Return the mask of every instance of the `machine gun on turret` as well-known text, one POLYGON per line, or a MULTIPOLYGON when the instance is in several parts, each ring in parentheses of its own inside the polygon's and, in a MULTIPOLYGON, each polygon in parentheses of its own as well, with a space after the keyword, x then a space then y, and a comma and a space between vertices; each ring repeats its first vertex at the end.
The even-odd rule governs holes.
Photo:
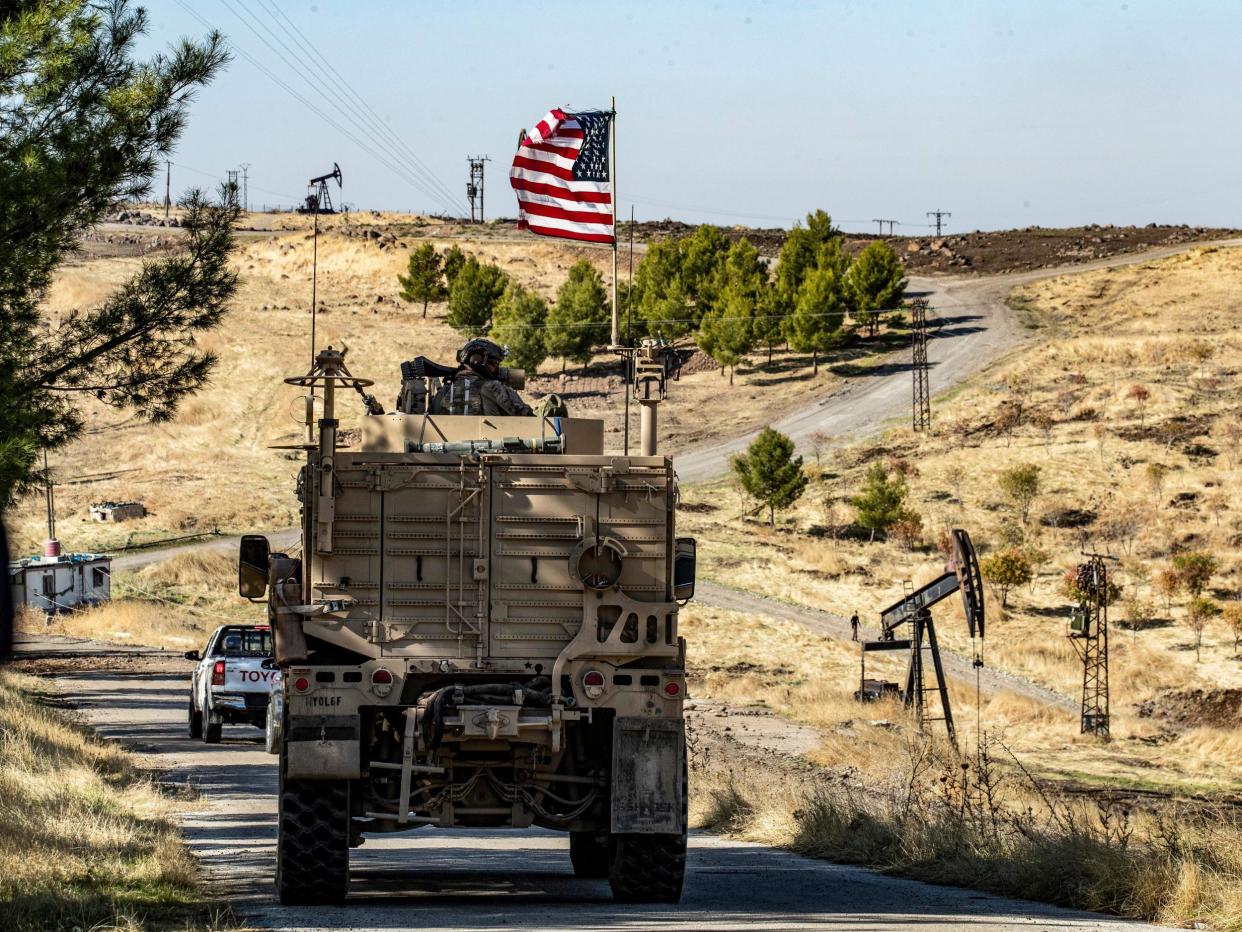
MULTIPOLYGON (((920 731, 931 721, 944 721, 949 740, 956 743, 954 723, 931 611, 932 607, 956 592, 960 592, 969 631, 974 645, 983 639, 985 627, 984 594, 978 560, 968 533, 960 528, 952 531, 953 559, 945 573, 917 590, 910 591, 900 600, 881 612, 881 636, 879 640, 863 641, 860 645, 861 666, 860 687, 854 697, 861 701, 875 700, 889 693, 899 693, 906 708, 913 708, 920 731), (904 690, 893 683, 866 678, 866 657, 870 651, 908 650, 909 659, 904 690), (928 716, 928 696, 931 692, 939 697, 941 716, 928 716), (929 686, 925 674, 924 652, 929 653, 936 682, 929 686), (911 626, 911 636, 905 640, 896 638, 897 629, 908 622, 911 626)), ((972 664, 977 668, 982 666, 981 648, 976 647, 972 664)))

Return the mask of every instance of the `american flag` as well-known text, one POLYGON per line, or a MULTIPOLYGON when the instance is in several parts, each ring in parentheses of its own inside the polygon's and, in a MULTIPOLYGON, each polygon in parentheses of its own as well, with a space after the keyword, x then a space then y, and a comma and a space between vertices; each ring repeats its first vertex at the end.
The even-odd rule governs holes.
POLYGON ((609 136, 612 114, 604 111, 574 112, 553 108, 521 141, 509 175, 519 203, 519 227, 543 235, 610 244, 614 243, 611 183, 609 173, 609 136))

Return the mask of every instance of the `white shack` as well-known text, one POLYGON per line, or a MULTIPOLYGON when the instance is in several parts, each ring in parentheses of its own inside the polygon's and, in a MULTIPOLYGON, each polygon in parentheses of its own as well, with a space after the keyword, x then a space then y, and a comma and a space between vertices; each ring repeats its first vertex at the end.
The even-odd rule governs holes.
POLYGON ((107 555, 87 553, 62 553, 58 540, 47 540, 44 545, 44 553, 10 562, 9 571, 15 605, 25 604, 46 613, 51 614, 108 601, 110 597, 111 557, 107 555))

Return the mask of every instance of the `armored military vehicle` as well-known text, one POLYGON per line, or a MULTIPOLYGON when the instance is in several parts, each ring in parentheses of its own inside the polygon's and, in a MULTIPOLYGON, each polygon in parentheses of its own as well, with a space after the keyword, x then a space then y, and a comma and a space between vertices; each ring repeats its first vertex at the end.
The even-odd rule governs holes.
MULTIPOLYGON (((239 591, 248 598, 266 601, 283 689, 276 886, 282 903, 340 903, 348 892, 349 852, 369 834, 414 829, 541 826, 567 832, 572 869, 580 877, 607 878, 617 900, 674 902, 681 898, 686 852, 685 646, 677 627, 679 605, 694 593, 694 541, 675 538, 677 480, 670 460, 654 453, 653 417, 646 420, 642 456, 604 455, 602 421, 573 418, 430 415, 425 406, 441 368, 407 365, 398 413, 362 415, 361 443, 346 449, 336 412, 341 389, 357 390, 372 413, 379 406, 362 390, 372 383, 349 374, 342 351, 320 351, 310 374, 285 381, 321 394, 323 403, 297 485, 302 521, 301 552, 271 553, 266 538, 249 534, 240 545, 239 591)), ((644 411, 655 398, 648 383, 644 411)))

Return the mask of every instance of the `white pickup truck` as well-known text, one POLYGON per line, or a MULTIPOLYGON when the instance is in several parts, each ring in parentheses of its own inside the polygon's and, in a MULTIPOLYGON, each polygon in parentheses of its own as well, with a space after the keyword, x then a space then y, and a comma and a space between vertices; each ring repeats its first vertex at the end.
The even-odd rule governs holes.
POLYGON ((213 632, 203 652, 193 650, 185 653, 185 658, 199 662, 191 677, 188 720, 190 738, 201 738, 207 743, 220 743, 223 724, 244 724, 264 728, 272 679, 278 675, 272 657, 272 639, 268 626, 240 625, 225 625, 213 632))

